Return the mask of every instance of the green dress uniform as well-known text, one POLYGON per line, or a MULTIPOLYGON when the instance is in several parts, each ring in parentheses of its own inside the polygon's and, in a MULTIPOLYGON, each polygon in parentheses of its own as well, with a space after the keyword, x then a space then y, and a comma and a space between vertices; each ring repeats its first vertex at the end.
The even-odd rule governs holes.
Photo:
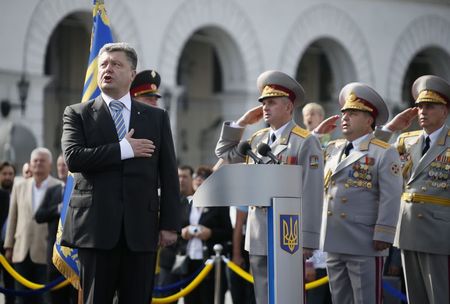
MULTIPOLYGON (((319 141, 307 131, 296 125, 293 121, 288 121, 281 134, 275 141, 270 143, 273 154, 285 165, 302 165, 303 195, 301 212, 303 217, 301 238, 303 248, 317 249, 319 245, 319 239, 323 198, 323 155, 319 141)), ((267 208, 255 207, 249 207, 245 245, 245 249, 249 251, 252 271, 254 279, 255 296, 258 304, 264 304, 268 302, 267 295, 268 291, 267 268, 267 208)), ((238 152, 237 148, 245 129, 232 127, 230 122, 225 122, 216 149, 216 155, 229 163, 254 163, 238 152)), ((259 99, 269 96, 275 97, 285 88, 290 88, 289 92, 294 92, 297 87, 301 87, 297 82, 283 73, 275 71, 270 71, 262 74, 258 79, 258 86, 263 95, 259 99), (270 90, 266 84, 276 85, 276 90, 270 90)), ((271 162, 270 158, 261 156, 257 151, 257 146, 261 143, 269 143, 270 128, 264 128, 255 133, 249 140, 253 152, 266 163, 271 162)))
MULTIPOLYGON (((450 131, 449 126, 444 124, 430 135, 423 130, 404 133, 399 136, 395 144, 401 158, 404 183, 404 191, 402 195, 400 213, 394 245, 401 249, 403 270, 405 278, 408 300, 409 304, 427 304, 450 303, 450 182, 449 178, 450 170, 450 131), (434 134, 434 139, 428 149, 424 154, 425 138, 434 134)), ((412 92, 417 104, 432 103, 446 105, 448 110, 450 95, 450 84, 441 78, 431 75, 426 75, 418 78, 412 86, 412 92)), ((377 130, 375 135, 379 138, 388 139, 393 133, 377 130)))
MULTIPOLYGON (((400 159, 396 150, 387 143, 375 138, 372 133, 368 133, 352 141, 356 145, 346 158, 344 152, 349 143, 345 138, 330 142, 325 151, 325 183, 321 238, 321 249, 328 253, 327 266, 333 303, 382 303, 382 278, 383 256, 387 256, 389 250, 375 251, 374 241, 393 243, 399 211, 402 183, 400 159)), ((374 110, 377 124, 388 118, 388 113, 383 100, 368 86, 358 83, 346 85, 341 91, 340 100, 342 111, 350 110, 369 111, 374 110)))
POLYGON ((403 172, 405 183, 397 232, 394 245, 401 248, 408 293, 409 303, 449 303, 450 214, 450 131, 448 126, 444 126, 439 134, 436 144, 432 144, 428 151, 422 157, 422 150, 424 138, 423 131, 408 132, 400 135, 396 144, 404 166, 403 172))

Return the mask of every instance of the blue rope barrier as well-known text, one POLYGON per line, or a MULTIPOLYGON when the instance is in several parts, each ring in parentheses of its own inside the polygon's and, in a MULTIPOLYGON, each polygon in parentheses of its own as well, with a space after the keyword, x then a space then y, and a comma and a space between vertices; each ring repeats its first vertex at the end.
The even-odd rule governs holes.
POLYGON ((65 278, 61 276, 62 277, 60 277, 41 288, 33 290, 16 290, 8 289, 1 287, 0 288, 0 293, 2 293, 6 295, 21 296, 30 296, 40 294, 42 294, 50 290, 62 282, 65 281, 65 278))
POLYGON ((407 303, 407 298, 405 294, 398 290, 393 287, 385 281, 383 281, 383 288, 390 294, 396 298, 401 300, 403 302, 407 303))
POLYGON ((169 291, 178 290, 182 287, 186 286, 186 285, 194 279, 202 270, 205 266, 206 265, 202 265, 201 267, 194 272, 188 277, 177 282, 168 285, 162 286, 154 286, 153 292, 158 294, 159 293, 164 293, 169 291))

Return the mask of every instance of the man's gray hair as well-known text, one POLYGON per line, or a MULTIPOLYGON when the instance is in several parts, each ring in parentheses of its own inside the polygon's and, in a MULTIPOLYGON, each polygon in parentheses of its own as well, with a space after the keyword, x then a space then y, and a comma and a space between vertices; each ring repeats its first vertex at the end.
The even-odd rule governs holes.
POLYGON ((108 43, 103 46, 100 50, 98 56, 99 56, 105 52, 111 53, 112 52, 124 52, 133 70, 136 70, 137 64, 137 54, 133 47, 131 47, 128 43, 124 42, 118 42, 114 43, 108 43))
POLYGON ((325 117, 325 113, 324 109, 321 105, 317 103, 312 102, 305 105, 302 110, 303 115, 304 115, 309 111, 315 111, 320 115, 323 117, 325 117))
POLYGON ((31 152, 30 159, 31 160, 39 154, 44 154, 48 156, 50 163, 52 163, 52 154, 50 150, 44 147, 39 147, 37 148, 36 148, 31 152))

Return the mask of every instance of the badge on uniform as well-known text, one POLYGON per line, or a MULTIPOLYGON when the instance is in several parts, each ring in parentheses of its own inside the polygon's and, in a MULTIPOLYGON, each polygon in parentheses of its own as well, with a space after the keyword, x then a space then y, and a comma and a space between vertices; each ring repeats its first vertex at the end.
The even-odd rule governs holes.
POLYGON ((319 166, 319 157, 316 155, 311 155, 310 158, 310 167, 314 169, 318 168, 319 166))
POLYGON ((299 215, 280 215, 280 235, 281 233, 280 242, 280 247, 285 251, 291 254, 293 254, 298 250, 299 246, 299 215))
POLYGON ((392 163, 390 169, 391 169, 391 173, 396 176, 399 176, 401 171, 401 165, 397 163, 392 163))

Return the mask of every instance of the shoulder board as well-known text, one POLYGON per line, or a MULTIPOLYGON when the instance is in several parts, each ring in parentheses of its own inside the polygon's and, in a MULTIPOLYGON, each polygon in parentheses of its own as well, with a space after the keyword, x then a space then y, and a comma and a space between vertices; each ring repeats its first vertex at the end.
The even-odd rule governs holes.
POLYGON ((400 138, 409 137, 417 136, 421 135, 423 131, 421 130, 415 130, 417 131, 406 132, 399 135, 400 138))
POLYGON ((447 134, 447 136, 450 136, 450 129, 447 134))
POLYGON ((261 129, 255 132, 251 137, 252 140, 254 137, 266 132, 268 132, 270 128, 263 128, 265 129, 261 129))
POLYGON ((390 146, 390 144, 386 142, 376 138, 374 138, 371 140, 371 144, 372 143, 385 149, 389 148, 390 146))
POLYGON ((310 134, 310 132, 298 126, 296 126, 292 129, 291 133, 293 133, 303 138, 305 138, 309 136, 310 134))
POLYGON ((346 141, 344 140, 346 139, 338 139, 330 141, 329 141, 326 146, 326 149, 328 149, 332 147, 340 144, 346 141))

